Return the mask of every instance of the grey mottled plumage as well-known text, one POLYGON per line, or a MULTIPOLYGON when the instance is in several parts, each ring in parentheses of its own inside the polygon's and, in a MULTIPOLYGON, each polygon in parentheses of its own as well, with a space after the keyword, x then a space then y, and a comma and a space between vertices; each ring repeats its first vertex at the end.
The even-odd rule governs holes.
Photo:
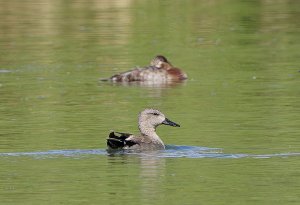
POLYGON ((140 135, 136 135, 125 133, 115 132, 111 132, 107 141, 107 145, 109 150, 123 149, 136 150, 155 150, 164 149, 165 147, 164 143, 156 133, 156 127, 162 124, 178 127, 181 126, 173 122, 166 118, 164 114, 158 110, 154 109, 146 109, 140 113, 138 123, 139 125, 140 135))

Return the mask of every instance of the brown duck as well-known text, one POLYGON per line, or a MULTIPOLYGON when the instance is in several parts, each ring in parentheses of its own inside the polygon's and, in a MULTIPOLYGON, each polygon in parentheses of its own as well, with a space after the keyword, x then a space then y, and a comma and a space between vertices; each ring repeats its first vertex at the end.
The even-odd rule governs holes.
POLYGON ((100 79, 103 81, 123 82, 142 81, 150 81, 160 83, 164 82, 177 81, 181 81, 187 79, 187 76, 185 72, 184 72, 180 69, 172 66, 172 65, 167 59, 167 58, 161 55, 157 55, 151 62, 149 66, 138 68, 114 75, 111 77, 107 79, 100 79))

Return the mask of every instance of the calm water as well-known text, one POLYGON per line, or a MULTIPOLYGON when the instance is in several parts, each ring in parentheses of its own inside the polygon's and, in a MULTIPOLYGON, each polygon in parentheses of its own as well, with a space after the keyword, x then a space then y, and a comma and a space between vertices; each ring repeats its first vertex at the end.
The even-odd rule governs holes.
POLYGON ((225 0, 217 1, 192 0, 138 1, 126 0, 80 1, 64 1, 48 0, 34 1, 0 0, 0 198, 1 204, 225 204, 300 204, 300 174, 300 1, 279 0, 275 1, 264 0, 258 1, 225 0), (168 146, 168 150, 148 153, 124 153, 108 154, 105 150, 105 139, 111 130, 137 133, 137 113, 147 107, 153 107, 161 110, 172 120, 180 124, 180 128, 161 126, 157 131, 168 146), (139 65, 147 65, 156 54, 164 54, 173 64, 187 71, 189 79, 186 83, 164 86, 131 84, 127 85, 104 83, 97 80, 139 65))

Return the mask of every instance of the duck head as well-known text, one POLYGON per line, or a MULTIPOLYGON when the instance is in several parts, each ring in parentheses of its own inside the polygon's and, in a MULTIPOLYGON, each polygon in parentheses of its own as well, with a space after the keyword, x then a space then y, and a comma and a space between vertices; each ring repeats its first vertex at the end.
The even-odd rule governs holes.
POLYGON ((149 131, 155 131, 155 128, 160 125, 162 124, 176 127, 180 127, 180 125, 166 118, 164 114, 158 110, 154 109, 146 109, 140 113, 139 116, 139 128, 141 132, 145 134, 146 133, 149 131))
POLYGON ((151 62, 150 64, 151 66, 155 66, 155 67, 164 69, 168 70, 168 69, 172 68, 172 64, 167 60, 167 58, 161 55, 157 55, 151 62))

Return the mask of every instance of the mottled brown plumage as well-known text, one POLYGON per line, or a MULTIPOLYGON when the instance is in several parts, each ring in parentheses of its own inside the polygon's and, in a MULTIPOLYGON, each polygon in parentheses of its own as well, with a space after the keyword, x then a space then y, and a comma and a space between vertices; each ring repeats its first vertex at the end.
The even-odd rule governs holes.
POLYGON ((144 67, 140 68, 136 68, 125 72, 114 75, 108 79, 101 79, 104 80, 109 80, 115 82, 122 82, 143 81, 150 81, 159 83, 173 81, 181 81, 187 79, 187 75, 183 71, 178 68, 173 67, 172 65, 164 56, 158 55, 151 62, 149 66, 144 67))

